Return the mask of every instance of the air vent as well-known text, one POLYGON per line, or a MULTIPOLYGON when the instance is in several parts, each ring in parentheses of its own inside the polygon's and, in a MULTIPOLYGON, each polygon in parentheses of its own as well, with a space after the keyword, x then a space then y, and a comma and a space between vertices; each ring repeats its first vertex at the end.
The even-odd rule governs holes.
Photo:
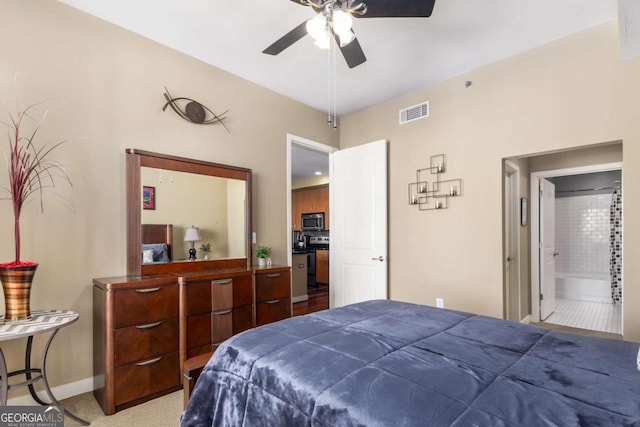
POLYGON ((399 115, 399 122, 401 125, 406 123, 428 117, 429 113, 429 102, 425 102, 420 104, 416 105, 400 110, 399 115))

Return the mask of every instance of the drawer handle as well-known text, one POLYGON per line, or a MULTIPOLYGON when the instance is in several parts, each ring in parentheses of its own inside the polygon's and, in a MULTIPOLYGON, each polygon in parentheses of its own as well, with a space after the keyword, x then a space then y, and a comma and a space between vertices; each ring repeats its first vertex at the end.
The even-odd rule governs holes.
POLYGON ((147 366, 155 363, 161 360, 162 358, 163 357, 158 357, 153 359, 152 359, 142 362, 137 362, 136 365, 139 366, 147 366))
POLYGON ((232 280, 230 277, 229 279, 213 280, 213 284, 220 285, 224 285, 228 284, 232 282, 232 280))
POLYGON ((157 322, 141 325, 137 325, 136 328, 139 329, 150 329, 154 328, 158 326, 163 322, 161 321, 157 321, 157 322))
POLYGON ((228 314, 232 312, 232 309, 227 309, 222 311, 212 312, 213 315, 215 315, 219 316, 228 314))
POLYGON ((280 299, 277 299, 273 300, 265 301, 265 303, 270 304, 275 304, 280 302, 280 299))
POLYGON ((266 274, 267 277, 271 278, 275 278, 280 277, 281 274, 279 273, 276 273, 272 274, 266 274))
POLYGON ((139 289, 135 289, 136 292, 141 293, 150 293, 160 291, 161 288, 159 287, 155 288, 149 288, 139 289))

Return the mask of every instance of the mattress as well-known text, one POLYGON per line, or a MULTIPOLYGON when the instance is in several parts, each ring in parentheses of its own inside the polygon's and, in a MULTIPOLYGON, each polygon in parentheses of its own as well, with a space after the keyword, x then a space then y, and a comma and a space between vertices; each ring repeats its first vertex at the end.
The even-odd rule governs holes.
POLYGON ((518 426, 640 425, 640 372, 636 369, 637 343, 551 331, 528 325, 461 312, 387 300, 375 300, 293 318, 247 331, 233 337, 220 346, 201 373, 181 421, 182 426, 399 426, 518 426))

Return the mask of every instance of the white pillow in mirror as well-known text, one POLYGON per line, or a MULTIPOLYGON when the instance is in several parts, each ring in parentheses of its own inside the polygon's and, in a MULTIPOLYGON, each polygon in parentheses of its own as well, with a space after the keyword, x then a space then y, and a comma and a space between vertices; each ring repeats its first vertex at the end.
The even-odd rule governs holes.
POLYGON ((151 263, 155 260, 153 260, 154 251, 151 249, 147 250, 144 250, 143 253, 143 263, 151 263))

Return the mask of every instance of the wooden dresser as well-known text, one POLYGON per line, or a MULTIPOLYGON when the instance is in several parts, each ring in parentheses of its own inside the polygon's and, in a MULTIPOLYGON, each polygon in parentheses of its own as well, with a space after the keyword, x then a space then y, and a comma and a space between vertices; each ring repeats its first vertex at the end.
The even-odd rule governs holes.
POLYGON ((185 302, 181 317, 182 342, 181 351, 182 361, 195 356, 214 351, 220 343, 233 335, 253 327, 253 278, 250 270, 236 271, 232 270, 224 271, 216 272, 193 272, 180 275, 178 279, 180 287, 181 299, 185 302))
POLYGON ((179 356, 179 289, 175 276, 162 275, 146 278, 125 276, 94 280, 93 295, 94 383, 94 394, 106 415, 181 388, 179 356))
POLYGON ((290 267, 273 267, 269 268, 256 268, 254 271, 255 280, 256 308, 256 326, 260 326, 266 324, 287 318, 291 316, 292 309, 291 304, 291 276, 290 267))
POLYGON ((290 266, 253 269, 225 269, 145 276, 129 276, 94 279, 93 293, 94 309, 94 394, 105 414, 109 415, 126 408, 182 388, 181 372, 185 359, 214 351, 222 341, 247 329, 291 317, 291 279, 290 266))

